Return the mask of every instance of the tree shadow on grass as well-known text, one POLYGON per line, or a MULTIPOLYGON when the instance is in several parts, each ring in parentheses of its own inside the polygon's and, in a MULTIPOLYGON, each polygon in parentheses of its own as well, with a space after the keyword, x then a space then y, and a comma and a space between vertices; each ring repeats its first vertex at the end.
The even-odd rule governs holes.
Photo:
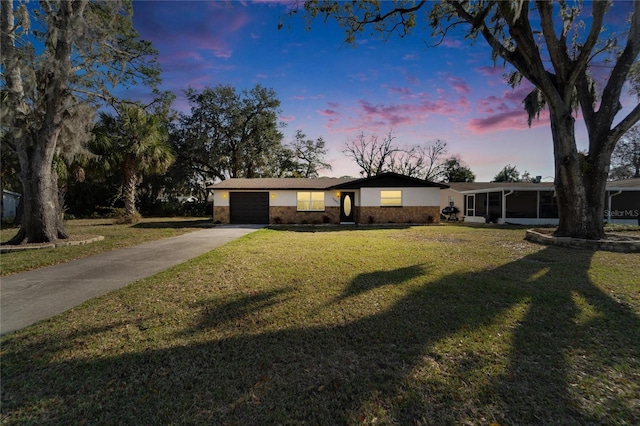
POLYGON ((360 274, 354 279, 350 283, 344 290, 342 294, 335 301, 344 299, 370 291, 380 287, 398 285, 420 276, 426 275, 426 270, 424 265, 411 265, 406 267, 389 270, 383 270, 360 274))
POLYGON ((370 225, 366 224, 334 224, 324 225, 302 224, 300 225, 269 225, 268 228, 275 231, 280 231, 301 232, 310 233, 352 231, 385 230, 388 229, 407 229, 416 226, 428 226, 425 224, 374 224, 370 225))
MULTIPOLYGON (((261 333, 247 327, 219 337, 211 333, 221 326, 286 304, 289 288, 264 292, 232 301, 210 301, 211 309, 199 317, 194 327, 178 332, 176 338, 193 337, 187 344, 164 341, 141 352, 87 359, 51 359, 43 364, 32 358, 37 346, 22 346, 18 351, 10 337, 3 345, 2 381, 3 415, 9 424, 15 415, 29 415, 35 423, 114 423, 129 424, 187 423, 214 424, 369 424, 377 422, 400 424, 459 424, 464 423, 543 424, 552 423, 575 424, 634 423, 640 415, 632 395, 640 366, 640 317, 593 285, 588 275, 592 252, 572 250, 570 259, 563 259, 564 250, 550 247, 506 265, 475 273, 451 274, 435 282, 421 265, 356 276, 341 295, 355 301, 370 292, 382 290, 382 276, 397 284, 424 276, 422 285, 413 287, 395 304, 370 316, 331 325, 293 324, 261 333), (620 392, 605 389, 617 380, 621 385, 620 392), (490 353, 492 341, 507 348, 490 353)), ((324 315, 337 315, 338 303, 324 306, 324 315)), ((65 335, 42 336, 44 346, 65 335)), ((139 339, 153 338, 142 330, 139 339)))
POLYGON ((263 292, 245 296, 223 303, 216 299, 205 300, 196 302, 192 304, 192 308, 201 313, 194 327, 182 331, 178 334, 186 336, 238 321, 256 312, 266 309, 284 301, 288 298, 281 297, 291 291, 291 289, 283 288, 271 291, 263 292))
POLYGON ((193 228, 212 228, 216 226, 210 218, 208 219, 203 219, 168 221, 158 221, 144 222, 138 223, 132 226, 134 228, 143 229, 174 228, 172 229, 193 228))

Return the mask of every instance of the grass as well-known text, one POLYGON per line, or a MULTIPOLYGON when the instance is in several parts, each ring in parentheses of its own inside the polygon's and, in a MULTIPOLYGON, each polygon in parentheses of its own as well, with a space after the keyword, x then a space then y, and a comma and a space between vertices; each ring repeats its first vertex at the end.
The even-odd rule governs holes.
MULTIPOLYGON (((115 224, 113 219, 80 219, 66 221, 65 227, 70 236, 104 236, 105 240, 84 245, 12 252, 0 254, 0 276, 6 275, 61 263, 98 253, 126 247, 150 241, 178 235, 213 225, 210 218, 148 218, 136 224, 115 224)), ((8 241, 18 232, 18 227, 3 227, 0 231, 0 241, 8 241)))
POLYGON ((338 228, 261 230, 198 258, 94 300, 2 339, 2 423, 7 424, 348 424, 639 424, 640 414, 640 255, 541 247, 524 241, 524 230, 492 227, 431 226, 343 230, 338 228))

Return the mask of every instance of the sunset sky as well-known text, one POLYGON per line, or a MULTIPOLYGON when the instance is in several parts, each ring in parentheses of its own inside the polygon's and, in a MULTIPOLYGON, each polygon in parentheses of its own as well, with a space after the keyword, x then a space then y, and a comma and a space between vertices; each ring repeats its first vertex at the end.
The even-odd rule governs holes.
MULTIPOLYGON (((150 40, 158 51, 163 73, 161 90, 172 90, 178 96, 173 107, 182 112, 190 111, 182 91, 190 87, 198 90, 223 84, 233 85, 237 90, 250 89, 258 83, 275 91, 281 102, 281 121, 286 122, 284 143, 290 143, 299 128, 311 139, 324 138, 329 149, 328 160, 334 166, 332 171, 320 171, 325 176, 358 176, 359 168, 343 154, 344 144, 361 132, 383 136, 393 130, 398 145, 428 144, 436 139, 447 141, 450 154, 457 154, 476 175, 476 181, 490 181, 507 163, 546 180, 553 180, 553 152, 548 119, 544 114, 529 128, 521 102, 532 87, 527 82, 513 90, 504 82, 503 75, 506 71, 501 62, 494 67, 487 44, 480 40, 472 45, 458 33, 446 38, 438 47, 429 36, 429 29, 419 24, 413 34, 403 39, 393 36, 386 42, 377 37, 362 36, 355 47, 344 44, 345 33, 332 21, 316 20, 308 31, 301 16, 287 18, 288 2, 134 1, 134 24, 143 39, 150 40), (285 23, 279 31, 278 22, 285 23)), ((615 3, 610 16, 610 26, 623 33, 633 4, 628 1, 615 3)), ((626 113, 638 102, 636 97, 625 92, 622 102, 626 113)), ((581 148, 586 148, 585 132, 579 119, 578 134, 581 148)), ((123 96, 141 99, 145 96, 134 87, 123 96)))

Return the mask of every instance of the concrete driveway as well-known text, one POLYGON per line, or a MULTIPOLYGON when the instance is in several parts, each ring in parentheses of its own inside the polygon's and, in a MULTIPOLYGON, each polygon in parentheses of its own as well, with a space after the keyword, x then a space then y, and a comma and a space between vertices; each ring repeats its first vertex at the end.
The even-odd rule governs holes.
POLYGON ((263 227, 256 225, 241 225, 237 226, 222 226, 193 232, 132 247, 94 255, 62 264, 7 276, 0 278, 0 335, 6 334, 61 313, 90 299, 104 294, 138 280, 152 275, 205 253, 228 242, 229 242, 263 227))

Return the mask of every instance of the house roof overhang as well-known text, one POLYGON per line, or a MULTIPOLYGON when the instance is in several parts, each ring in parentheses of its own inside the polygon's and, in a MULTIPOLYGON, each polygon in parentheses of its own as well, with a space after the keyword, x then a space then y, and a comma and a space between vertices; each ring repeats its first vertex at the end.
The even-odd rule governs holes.
POLYGON ((337 184, 346 183, 356 179, 357 178, 330 178, 324 177, 322 178, 231 178, 207 187, 207 189, 214 190, 309 190, 326 190, 331 188, 337 184))
POLYGON ((322 190, 345 189, 359 189, 365 187, 431 187, 440 189, 449 187, 448 185, 405 176, 395 173, 384 173, 379 175, 367 178, 330 178, 326 177, 320 178, 231 178, 207 187, 207 189, 214 190, 322 190))
POLYGON ((448 185, 439 183, 432 182, 412 177, 411 177, 389 172, 367 178, 363 178, 340 184, 335 185, 330 189, 357 189, 369 187, 385 188, 392 187, 431 187, 441 189, 450 187, 448 185))
MULTIPOLYGON (((463 194, 469 194, 486 192, 531 191, 554 191, 555 187, 553 182, 542 182, 538 183, 528 182, 460 182, 458 183, 449 183, 450 189, 463 194)), ((619 181, 608 181, 606 187, 606 191, 640 191, 640 178, 635 178, 619 181)))

